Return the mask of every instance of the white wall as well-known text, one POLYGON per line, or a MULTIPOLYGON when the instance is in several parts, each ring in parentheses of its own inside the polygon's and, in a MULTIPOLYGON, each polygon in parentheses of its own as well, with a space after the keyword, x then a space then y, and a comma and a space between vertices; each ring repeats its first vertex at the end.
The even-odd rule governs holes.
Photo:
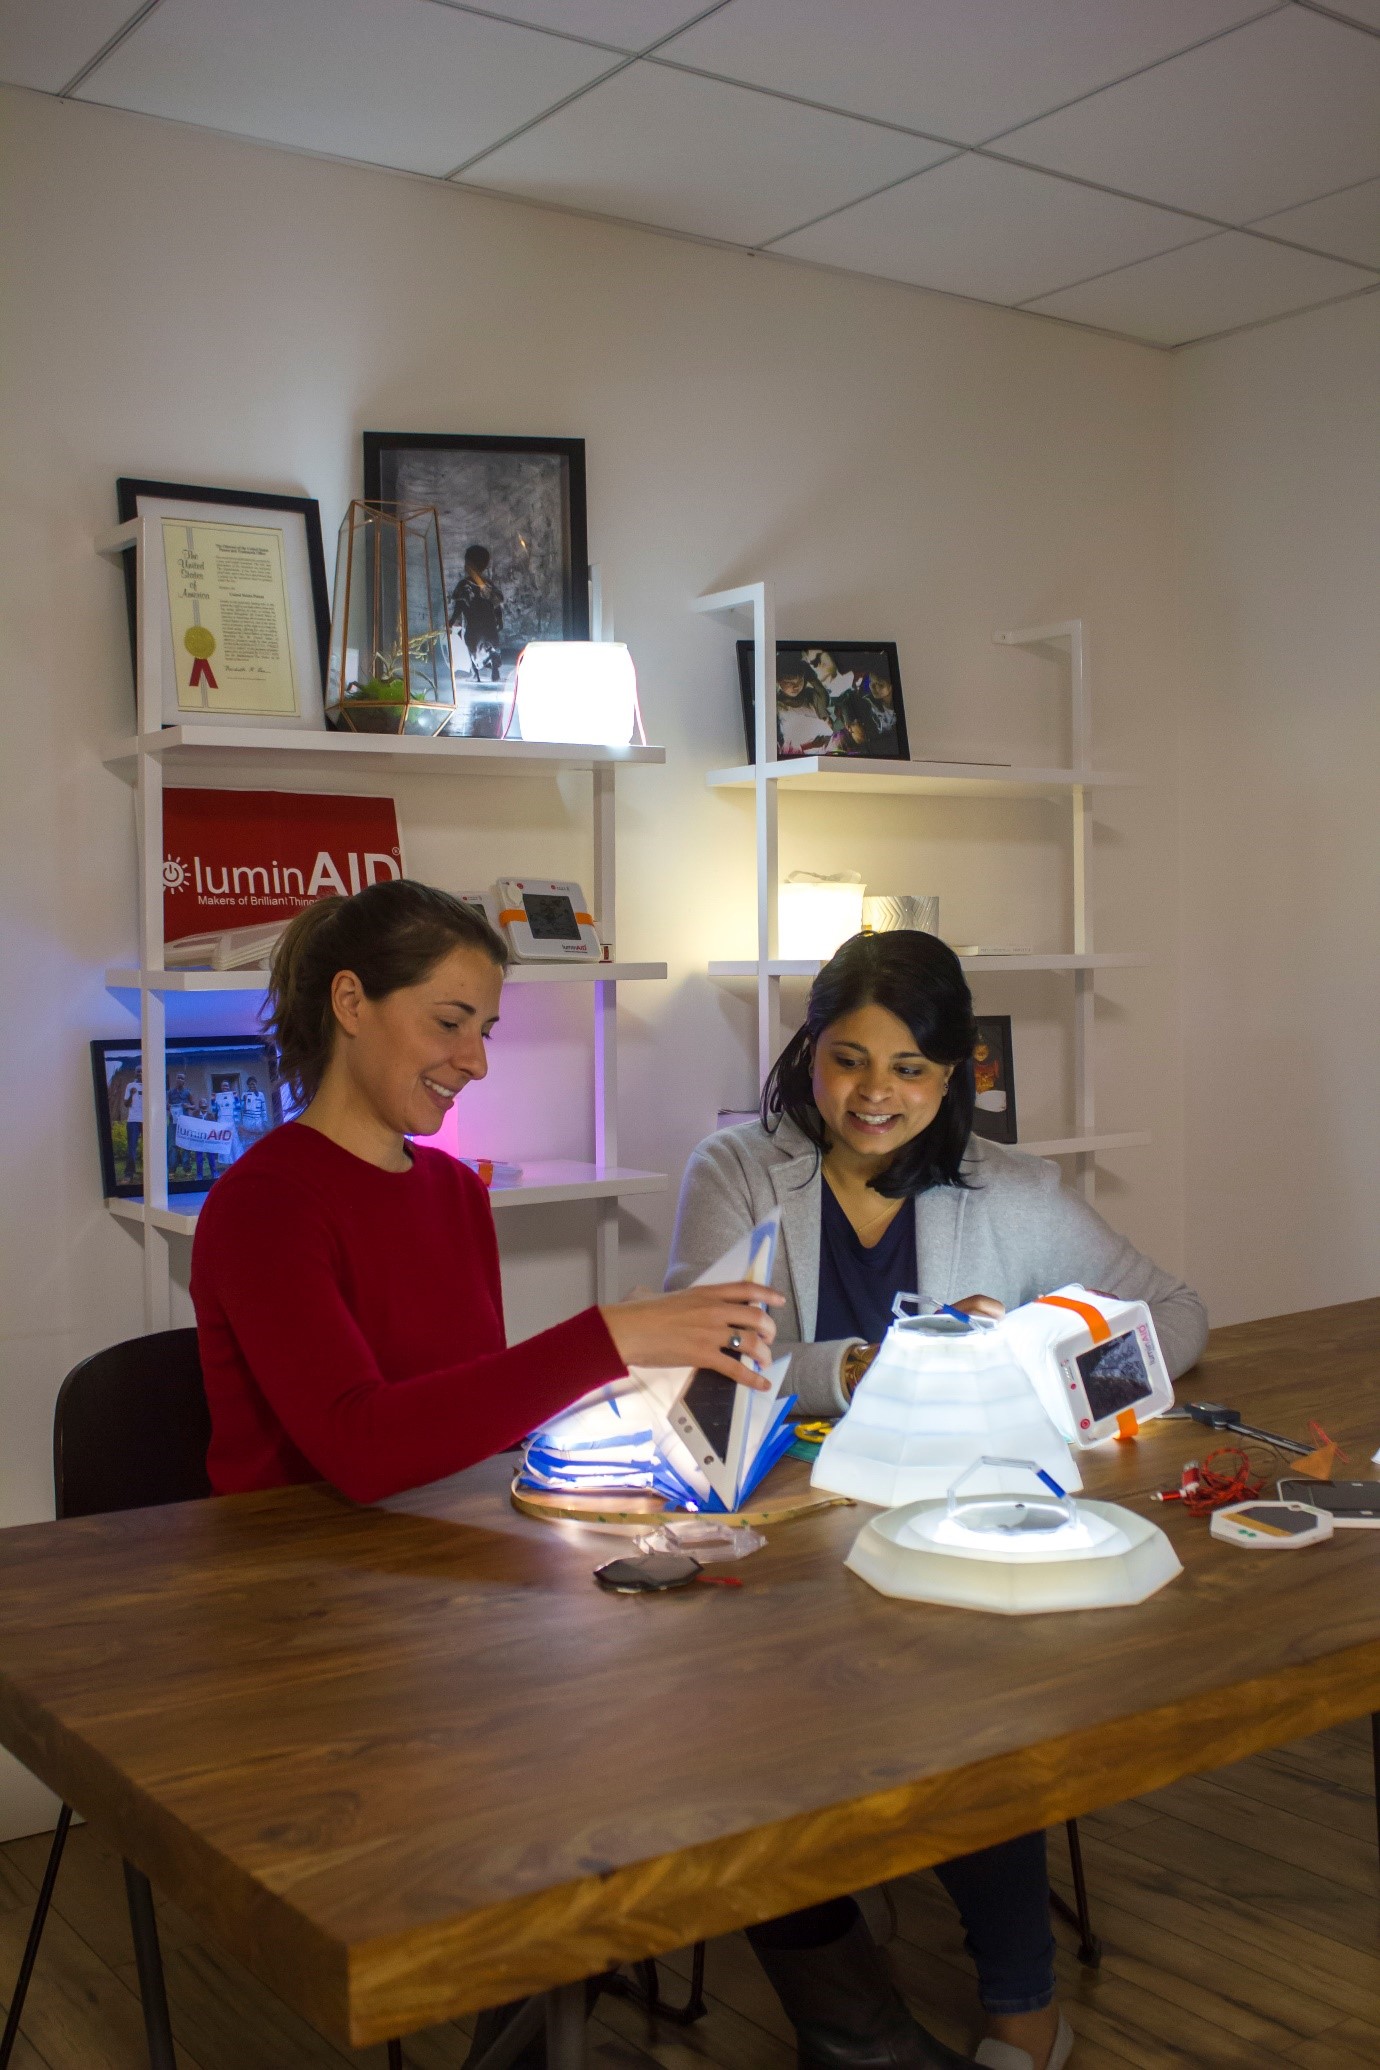
POLYGON ((1176 360, 1176 464, 1185 684, 1182 785, 1187 1257, 1216 1321, 1225 1322, 1374 1296, 1380 1287, 1380 966, 1377 955, 1380 591, 1380 297, 1372 296, 1193 350, 1176 360))
MULTIPOLYGON (((0 1523, 50 1513, 48 1434, 55 1386, 76 1357, 140 1328, 138 1238, 101 1209, 86 1041, 132 1027, 99 972, 134 949, 132 802, 99 753, 132 719, 122 593, 90 542, 113 518, 116 475, 305 491, 321 498, 328 543, 360 478, 360 432, 372 428, 577 434, 588 440, 592 542, 619 630, 638 657, 649 735, 668 746, 668 767, 620 778, 620 952, 670 961, 670 984, 625 992, 623 1155, 678 1176, 692 1143, 753 1094, 750 1002, 703 976, 705 960, 749 947, 752 839, 747 801, 706 792, 704 770, 743 757, 730 634, 685 609, 696 592, 767 573, 777 582, 782 635, 898 639, 913 752, 1056 758, 1066 747, 1058 676, 1033 659, 993 648, 993 629, 1081 614, 1090 628, 1098 757, 1146 780, 1101 807, 1099 945, 1150 949, 1155 967, 1106 978, 1100 1123, 1154 1129, 1155 1147, 1113 1160, 1102 1185, 1105 1211, 1168 1265, 1182 1265, 1175 742, 1168 360, 1161 354, 1019 315, 563 216, 10 91, 0 97, 9 205, 3 212, 6 529, 0 560, 6 751, 0 762, 4 1013, 0 1523)), ((1063 820, 1047 806, 856 807, 836 800, 784 809, 784 865, 858 866, 877 889, 939 890, 948 934, 1062 948, 1063 820)), ((411 868, 453 888, 501 873, 587 873, 588 782, 573 777, 397 787, 411 868)), ((526 990, 509 995, 490 1088, 467 1096, 471 1146, 500 1154, 585 1151, 588 1002, 526 990)), ((577 1211, 537 1210, 502 1222, 512 1326, 521 1335, 590 1298, 585 1221, 577 1211)), ((1022 1132, 1065 1132, 1068 982, 1036 977, 987 982, 979 1006, 1015 1013, 1022 1132)), ((659 1277, 675 1190, 624 1217, 628 1279, 659 1277)), ((0 1832, 38 1823, 14 1784, 0 1832)))

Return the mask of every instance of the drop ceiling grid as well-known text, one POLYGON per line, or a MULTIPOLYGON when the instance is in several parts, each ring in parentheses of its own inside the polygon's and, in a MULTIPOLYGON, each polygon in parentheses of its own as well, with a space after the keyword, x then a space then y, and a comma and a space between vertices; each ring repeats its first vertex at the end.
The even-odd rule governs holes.
POLYGON ((114 39, 114 48, 76 89, 79 97, 338 156, 391 165, 533 200, 1027 309, 1162 344, 1188 342, 1188 312, 1210 302, 1214 332, 1367 288, 1380 272, 1380 0, 1161 0, 1150 13, 1127 0, 1011 0, 756 0, 678 0, 308 0, 72 0, 51 10, 0 0, 0 73, 51 92, 114 39), (905 66, 928 35, 934 64, 905 66))

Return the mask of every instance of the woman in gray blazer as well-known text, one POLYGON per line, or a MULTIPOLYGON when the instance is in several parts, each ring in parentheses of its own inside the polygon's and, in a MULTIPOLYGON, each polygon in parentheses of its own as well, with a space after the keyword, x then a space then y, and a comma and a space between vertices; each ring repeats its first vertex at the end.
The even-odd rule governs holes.
MULTIPOLYGON (((804 1025, 780 1055, 763 1092, 762 1119, 714 1134, 695 1149, 683 1179, 666 1287, 684 1288, 773 1207, 782 1211, 774 1284, 786 1299, 776 1314, 776 1350, 792 1349, 790 1384, 807 1416, 838 1417, 885 1335, 899 1291, 993 1316, 1071 1281, 1150 1306, 1169 1369, 1176 1377, 1198 1358, 1208 1326, 1199 1296, 1120 1237, 1046 1162, 973 1136, 975 1037, 971 997, 957 956, 933 936, 901 930, 847 941, 814 982, 804 1025)), ((806 2070, 945 2070, 962 2062, 914 2021, 888 1979, 856 1905, 846 1898, 752 1929, 749 1936, 794 2022, 806 2070)), ((1043 1832, 965 1857, 938 1869, 963 1918, 990 2030, 972 2060, 996 2070, 1062 2070, 1073 2036, 1056 2005, 1043 1832)))

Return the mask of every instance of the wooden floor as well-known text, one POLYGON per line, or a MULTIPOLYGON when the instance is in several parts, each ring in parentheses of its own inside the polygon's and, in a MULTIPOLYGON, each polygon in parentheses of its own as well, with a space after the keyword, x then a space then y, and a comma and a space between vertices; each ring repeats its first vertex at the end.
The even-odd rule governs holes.
MULTIPOLYGON (((1061 1926, 1060 1990, 1078 2037, 1075 2070, 1294 2066, 1298 2070, 1380 2070, 1380 1879, 1368 1724, 1339 1729, 1085 1820, 1081 1829, 1104 1965, 1096 1976, 1081 1970, 1061 1926)), ((18 2070, 143 2070, 146 2059, 120 1867, 85 1829, 73 1829, 13 2064, 18 2070)), ((384 2050, 338 2051, 197 1933, 175 1906, 158 1905, 172 2014, 182 2070, 312 2070, 312 2066, 384 2065, 384 2050)), ((789 2028, 744 1941, 735 1936, 708 1950, 709 2015, 691 2030, 655 2029, 632 2008, 603 1997, 592 2030, 592 2070, 791 2070, 789 2028)), ((977 2011, 973 1981, 951 1907, 932 1876, 892 1885, 900 1929, 889 1950, 898 1979, 926 2024, 955 2046, 971 2043, 977 2011)), ((0 1848, 0 1974, 7 1988, 17 1966, 49 1840, 40 1835, 0 1848)), ((461 2025, 409 2038, 404 2053, 413 2070, 459 2070, 469 2043, 461 2025)), ((1067 1855, 1060 1835, 1050 1846, 1055 1881, 1067 1891, 1067 1855)))

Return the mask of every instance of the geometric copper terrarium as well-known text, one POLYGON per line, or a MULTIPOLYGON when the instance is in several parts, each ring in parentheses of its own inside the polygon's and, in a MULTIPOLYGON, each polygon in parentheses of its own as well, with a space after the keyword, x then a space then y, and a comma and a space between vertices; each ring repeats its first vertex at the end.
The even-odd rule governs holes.
POLYGON ((327 722, 341 729, 375 733, 436 735, 443 732, 456 711, 437 510, 352 501, 340 528, 325 704, 327 722))

